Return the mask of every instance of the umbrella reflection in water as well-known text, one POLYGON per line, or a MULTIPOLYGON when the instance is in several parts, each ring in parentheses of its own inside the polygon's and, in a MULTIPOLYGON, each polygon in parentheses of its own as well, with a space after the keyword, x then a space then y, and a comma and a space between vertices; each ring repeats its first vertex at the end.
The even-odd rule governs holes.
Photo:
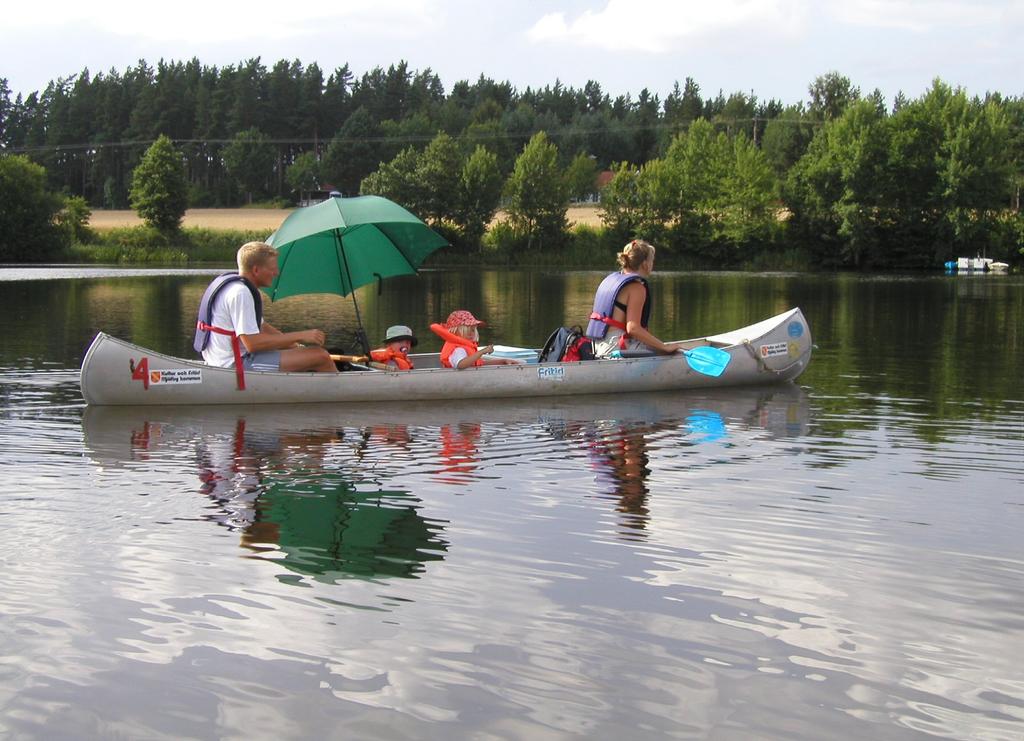
MULTIPOLYGON (((200 476, 204 492, 218 503, 218 512, 213 519, 242 532, 242 545, 260 554, 256 558, 271 560, 297 574, 328 582, 348 578, 416 577, 428 561, 442 560, 447 547, 440 522, 427 520, 418 513, 419 500, 406 490, 360 490, 340 473, 323 466, 323 453, 331 446, 342 442, 337 430, 310 430, 280 434, 271 431, 247 432, 244 418, 239 418, 228 449, 220 445, 222 455, 216 455, 209 444, 200 444, 200 476)), ((285 581, 302 581, 300 577, 278 577, 285 581)))
POLYGON ((360 476, 339 471, 333 458, 351 458, 342 429, 319 425, 308 426, 308 412, 290 416, 284 411, 212 409, 162 409, 96 407, 88 409, 82 420, 92 458, 115 468, 136 462, 159 464, 165 460, 187 460, 183 481, 199 479, 199 490, 210 502, 205 518, 240 534, 242 546, 255 554, 251 558, 270 561, 293 573, 278 578, 286 582, 301 582, 306 577, 331 583, 342 579, 417 578, 429 562, 443 560, 448 548, 443 521, 426 518, 420 513, 420 500, 408 490, 384 489, 360 476))
MULTIPOLYGON (((426 562, 442 560, 447 547, 439 522, 426 520, 418 511, 418 499, 406 490, 359 491, 336 474, 324 473, 313 481, 275 477, 264 480, 262 493, 255 504, 255 519, 245 530, 242 540, 244 545, 300 575, 310 576, 319 581, 335 581, 345 578, 415 577, 424 571, 426 562)), ((301 577, 278 577, 283 581, 300 581, 301 577)))

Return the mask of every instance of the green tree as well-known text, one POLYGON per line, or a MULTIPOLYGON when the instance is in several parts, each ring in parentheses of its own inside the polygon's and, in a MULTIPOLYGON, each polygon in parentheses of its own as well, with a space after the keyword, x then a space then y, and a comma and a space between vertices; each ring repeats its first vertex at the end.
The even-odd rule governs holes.
MULTIPOLYGON (((669 158, 656 158, 647 162, 641 167, 636 179, 637 193, 637 220, 635 226, 637 234, 648 240, 665 245, 667 241, 667 230, 670 225, 678 225, 686 221, 692 221, 692 217, 682 215, 696 213, 692 204, 684 206, 681 187, 682 181, 682 171, 677 162, 669 158)), ((678 136, 685 138, 685 134, 678 136)))
POLYGON ((237 181, 245 193, 247 203, 252 203, 254 193, 264 193, 268 182, 272 174, 276 158, 276 151, 266 135, 256 128, 250 128, 235 135, 223 154, 225 165, 229 174, 237 181))
POLYGON ((125 76, 128 87, 127 94, 128 99, 127 103, 129 114, 126 124, 125 135, 130 139, 147 141, 160 133, 157 128, 157 90, 155 86, 154 71, 145 60, 139 60, 137 67, 126 70, 125 76))
POLYGON ((392 200, 418 215, 423 213, 427 203, 426 185, 418 178, 418 169, 420 161, 420 153, 413 147, 407 147, 389 162, 385 163, 376 171, 365 177, 360 186, 360 193, 378 195, 392 200))
POLYGON ((762 245, 770 240, 777 229, 777 181, 764 153, 743 133, 732 140, 732 165, 728 170, 723 186, 722 205, 716 224, 717 230, 722 239, 734 249, 757 244, 762 245))
POLYGON ((460 181, 464 158, 457 144, 448 134, 441 132, 427 146, 420 157, 415 175, 422 185, 425 197, 420 216, 435 222, 453 218, 456 212, 460 181))
MULTIPOLYGON (((660 212, 667 212, 674 221, 676 234, 675 241, 694 249, 700 249, 714 240, 714 221, 726 205, 725 182, 734 163, 732 148, 728 138, 724 133, 717 133, 711 123, 702 118, 693 122, 688 131, 674 138, 665 156, 670 176, 675 188, 675 202, 659 206, 660 212)), ((663 193, 661 197, 671 197, 671 193, 663 193)))
POLYGON ((926 267, 954 256, 985 250, 991 255, 1008 256, 1014 235, 1005 213, 1012 191, 1012 165, 1006 154, 1010 139, 1006 114, 996 101, 973 100, 937 80, 927 94, 903 105, 890 117, 871 98, 852 104, 840 118, 827 123, 817 134, 806 154, 794 167, 786 181, 785 200, 793 214, 792 229, 826 263, 860 267, 879 266, 926 267))
POLYGON ((559 244, 563 241, 567 224, 566 215, 568 203, 568 193, 558 159, 558 150, 542 130, 532 137, 516 160, 512 173, 506 183, 504 192, 508 202, 507 209, 512 227, 518 232, 527 236, 527 249, 531 248, 535 243, 545 247, 559 244))
POLYGON ((754 136, 754 121, 757 102, 756 96, 737 92, 729 96, 722 110, 714 119, 716 124, 724 128, 726 132, 730 137, 740 132, 745 132, 749 136, 754 136))
POLYGON ((680 90, 678 81, 674 82, 673 90, 664 103, 664 120, 673 136, 681 131, 686 130, 691 123, 702 115, 703 102, 701 98, 699 85, 690 77, 686 77, 683 90, 680 90))
POLYGON ((478 146, 484 146, 498 158, 498 166, 504 174, 511 171, 518 149, 514 140, 508 133, 499 119, 490 120, 470 123, 461 133, 458 138, 464 151, 471 152, 478 146))
POLYGON ((10 123, 14 111, 14 107, 10 99, 10 91, 7 78, 0 77, 0 148, 9 146, 11 129, 10 123))
POLYGON ((810 103, 810 112, 819 119, 832 120, 839 118, 848 107, 861 98, 859 87, 853 86, 848 78, 835 71, 831 71, 821 76, 817 77, 809 87, 810 103))
POLYGON ((601 191, 600 217, 606 228, 610 229, 619 241, 631 239, 638 233, 637 229, 642 216, 638 182, 640 171, 637 167, 627 162, 620 162, 612 165, 613 177, 601 191))
POLYGON ((792 166, 802 157, 814 136, 815 129, 812 121, 805 112, 802 105, 798 104, 784 109, 780 115, 768 121, 761 142, 761 148, 779 178, 784 178, 792 166))
POLYGON ((381 145, 379 124, 365 107, 360 106, 349 117, 330 143, 323 160, 323 175, 333 185, 343 192, 350 195, 358 192, 361 182, 365 177, 378 168, 381 159, 379 151, 381 145))
POLYGON ((645 88, 640 91, 635 107, 628 114, 626 120, 627 127, 632 131, 633 147, 631 159, 638 162, 644 162, 656 155, 658 148, 658 133, 657 129, 661 104, 658 96, 650 94, 649 89, 645 88))
POLYGON ((65 232, 66 240, 70 242, 87 243, 93 240, 94 234, 88 225, 92 212, 84 198, 80 196, 65 196, 63 200, 63 206, 56 216, 55 220, 59 228, 65 232))
POLYGON ((482 146, 477 146, 474 151, 466 160, 462 168, 457 201, 458 207, 454 219, 462 231, 463 241, 468 249, 474 250, 478 249, 487 226, 494 216, 500 202, 503 180, 497 155, 482 146))
POLYGON ((408 147, 361 182, 361 192, 380 195, 400 203, 421 218, 435 223, 455 218, 459 198, 460 178, 464 162, 462 152, 453 138, 441 131, 422 152, 408 147))
POLYGON ((596 194, 597 186, 598 165, 595 158, 584 152, 578 152, 566 169, 565 176, 570 198, 576 201, 582 201, 590 199, 596 194))
POLYGON ((236 68, 231 76, 230 91, 232 102, 229 110, 228 121, 229 130, 236 132, 257 128, 262 130, 268 117, 265 104, 266 99, 267 71, 260 58, 256 57, 247 60, 236 68))
POLYGON ((167 136, 161 135, 147 150, 138 166, 133 171, 130 192, 130 202, 133 208, 146 223, 162 232, 168 233, 178 231, 187 206, 187 194, 188 186, 183 157, 167 136))
POLYGON ((604 168, 624 155, 631 145, 631 132, 619 122, 613 121, 608 110, 585 113, 578 117, 567 127, 560 132, 560 149, 564 152, 583 152, 593 157, 598 169, 604 168))
POLYGON ((943 138, 935 161, 941 194, 941 211, 944 215, 938 242, 947 244, 950 248, 946 254, 951 258, 954 250, 985 249, 986 244, 997 250, 1001 218, 1013 188, 1013 165, 1007 153, 1011 141, 1007 115, 995 102, 970 101, 961 89, 950 95, 942 115, 943 138))
POLYGON ((702 118, 693 122, 688 131, 675 135, 664 158, 649 160, 635 177, 634 227, 637 233, 666 245, 718 258, 739 258, 738 249, 757 243, 765 244, 774 232, 776 205, 775 178, 765 156, 743 132, 731 138, 723 132, 716 132, 709 122, 702 118))
POLYGON ((1010 134, 1008 153, 1011 169, 1011 196, 1008 204, 1013 211, 1019 213, 1021 209, 1021 192, 1024 185, 1024 99, 1018 98, 1006 102, 1004 109, 1009 120, 1010 134))
POLYGON ((796 173, 797 180, 802 181, 813 208, 807 211, 821 225, 817 228, 838 238, 838 253, 830 256, 841 264, 859 267, 884 263, 879 231, 880 220, 889 208, 892 183, 887 166, 891 147, 890 127, 871 101, 861 101, 854 104, 838 119, 826 125, 812 144, 812 149, 800 164, 805 166, 796 173))
POLYGON ((55 218, 62 206, 62 198, 46 189, 46 173, 43 167, 32 162, 25 156, 2 155, 0 159, 0 226, 0 262, 41 261, 51 257, 64 246, 62 231, 55 225, 55 218))
POLYGON ((305 202, 312 191, 318 190, 320 186, 320 164, 314 152, 305 152, 298 155, 286 171, 285 178, 290 188, 299 194, 299 202, 305 202))

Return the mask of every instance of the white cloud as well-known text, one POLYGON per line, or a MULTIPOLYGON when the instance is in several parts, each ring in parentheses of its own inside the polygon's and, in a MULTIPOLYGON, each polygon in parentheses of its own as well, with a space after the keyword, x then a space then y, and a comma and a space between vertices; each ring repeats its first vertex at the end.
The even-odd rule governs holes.
POLYGON ((756 90, 760 97, 800 98, 812 77, 835 68, 865 90, 879 87, 888 95, 923 90, 935 76, 973 90, 1020 91, 1017 44, 1024 29, 1024 0, 760 0, 564 0, 483 6, 473 0, 379 0, 375 3, 335 2, 286 5, 260 0, 233 7, 204 0, 180 0, 167 8, 119 0, 74 1, 50 0, 43 12, 30 4, 16 3, 5 9, 0 35, 6 54, 1 74, 15 93, 41 90, 49 81, 83 70, 123 69, 139 60, 199 58, 204 64, 223 65, 258 56, 267 64, 280 59, 297 59, 329 69, 348 63, 356 72, 405 60, 418 69, 432 67, 447 84, 483 74, 521 86, 544 86, 558 75, 565 84, 580 85, 593 78, 609 91, 634 93, 641 87, 667 92, 674 81, 690 75, 709 90, 756 90))
POLYGON ((959 0, 849 0, 833 4, 832 12, 839 21, 860 26, 890 28, 920 33, 959 27, 973 27, 998 23, 1005 12, 1021 5, 1017 2, 983 3, 959 0))
POLYGON ((79 25, 91 32, 103 32, 139 40, 197 42, 227 42, 250 39, 287 39, 322 33, 334 26, 341 46, 349 34, 380 34, 388 37, 418 35, 435 27, 439 13, 435 6, 437 0, 378 0, 373 5, 341 2, 296 4, 285 6, 269 0, 255 0, 243 5, 212 3, 207 0, 178 0, 170 10, 160 5, 147 5, 125 0, 107 0, 92 4, 57 0, 47 5, 47 13, 39 13, 37 7, 26 4, 16 4, 4 13, 8 32, 16 29, 31 30, 63 25, 67 27, 79 25))
POLYGON ((756 29, 772 35, 788 34, 803 25, 807 4, 804 0, 700 0, 696 2, 679 2, 675 0, 609 0, 604 8, 596 11, 587 10, 570 22, 562 12, 546 14, 526 34, 533 42, 566 42, 618 51, 666 52, 683 40, 729 29, 756 29))

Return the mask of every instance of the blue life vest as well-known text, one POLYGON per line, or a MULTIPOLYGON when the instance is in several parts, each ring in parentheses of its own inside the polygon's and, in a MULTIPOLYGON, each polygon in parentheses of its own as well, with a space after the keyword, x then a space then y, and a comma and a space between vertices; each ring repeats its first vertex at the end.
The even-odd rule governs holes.
POLYGON ((605 338, 609 326, 617 326, 624 329, 624 325, 612 319, 617 297, 622 288, 627 284, 634 281, 639 281, 645 286, 646 292, 645 300, 641 314, 641 326, 647 328, 649 320, 651 307, 651 296, 650 287, 646 279, 637 274, 616 272, 608 275, 601 283, 596 291, 593 310, 586 331, 586 336, 594 340, 599 340, 605 338))
MULTIPOLYGON (((215 278, 207 288, 200 302, 194 342, 194 349, 200 353, 206 348, 209 342, 213 315, 214 300, 224 287, 236 281, 242 281, 251 293, 253 299, 256 316, 257 326, 261 326, 263 309, 261 294, 255 285, 238 273, 226 273, 215 278)), ((231 334, 231 332, 225 331, 222 333, 231 334)))

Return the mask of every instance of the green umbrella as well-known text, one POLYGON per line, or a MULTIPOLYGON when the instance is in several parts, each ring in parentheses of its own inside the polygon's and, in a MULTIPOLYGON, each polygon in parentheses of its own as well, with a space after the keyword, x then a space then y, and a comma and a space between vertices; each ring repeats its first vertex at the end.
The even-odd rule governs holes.
POLYGON ((299 294, 329 293, 345 296, 352 294, 361 335, 362 324, 353 290, 373 281, 404 274, 415 274, 426 256, 449 243, 406 209, 387 199, 376 196, 345 197, 333 196, 324 202, 292 212, 267 242, 278 249, 280 273, 268 290, 272 301, 299 294))
POLYGON ((258 523, 275 524, 273 541, 282 555, 281 564, 293 572, 330 582, 345 578, 377 579, 391 577, 417 578, 428 562, 443 560, 448 547, 440 521, 427 521, 418 513, 418 498, 404 490, 358 491, 350 484, 334 475, 326 473, 313 482, 301 482, 284 478, 265 481, 266 487, 256 505, 258 523))

